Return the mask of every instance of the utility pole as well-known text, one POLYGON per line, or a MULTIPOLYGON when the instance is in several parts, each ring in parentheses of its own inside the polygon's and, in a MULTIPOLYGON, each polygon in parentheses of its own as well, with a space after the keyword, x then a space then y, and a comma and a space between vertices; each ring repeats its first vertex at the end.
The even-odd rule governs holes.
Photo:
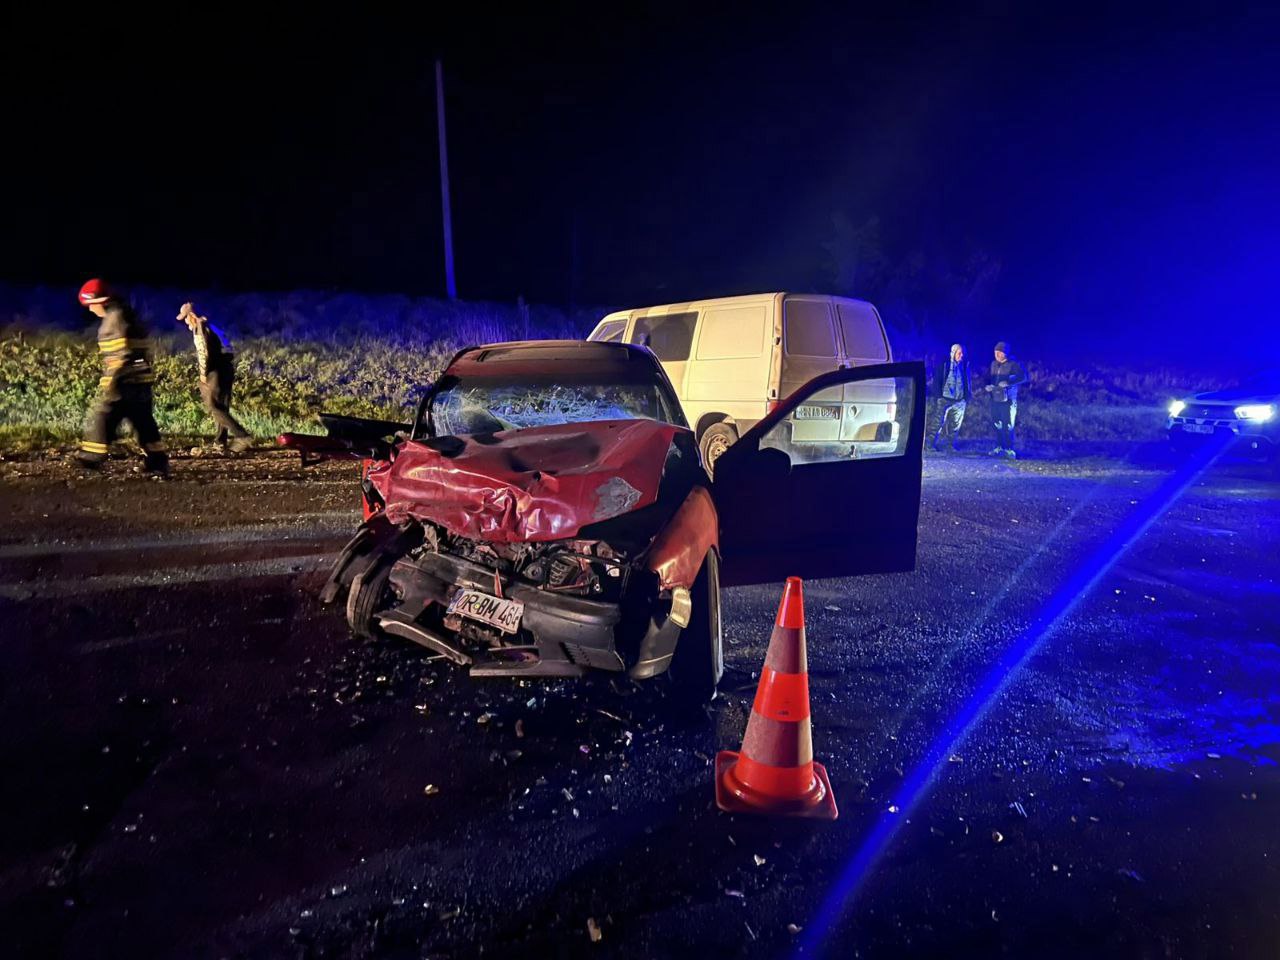
POLYGON ((457 295, 452 238, 451 213, 448 168, 442 62, 438 58, 435 63, 440 175, 444 245, 445 270, 447 293, 450 300, 457 300, 457 295))

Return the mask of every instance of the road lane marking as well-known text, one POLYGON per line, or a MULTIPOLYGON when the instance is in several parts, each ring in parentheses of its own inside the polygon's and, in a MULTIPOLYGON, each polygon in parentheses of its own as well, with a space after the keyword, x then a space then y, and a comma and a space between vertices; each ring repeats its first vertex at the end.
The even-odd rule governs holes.
POLYGON ((114 574, 95 576, 82 579, 52 580, 0 583, 0 598, 14 600, 54 599, 96 593, 227 580, 240 580, 291 574, 305 574, 325 568, 333 562, 333 555, 327 552, 322 554, 311 553, 266 560, 215 564, 150 572, 143 574, 114 574))
MULTIPOLYGON (((191 635, 192 629, 189 625, 183 627, 126 634, 98 641, 92 641, 80 644, 74 651, 78 654, 88 654, 126 647, 137 643, 173 637, 185 637, 191 635)), ((244 622, 245 626, 279 625, 287 622, 285 617, 268 617, 249 620, 244 622)))
POLYGON ((281 523, 266 523, 205 532, 184 532, 166 535, 162 534, 144 538, 49 541, 0 545, 0 560, 48 556, 71 553, 115 552, 193 546, 259 542, 267 540, 294 540, 315 539, 351 531, 354 514, 344 511, 297 515, 301 517, 330 520, 334 522, 313 524, 306 527, 291 527, 281 523))

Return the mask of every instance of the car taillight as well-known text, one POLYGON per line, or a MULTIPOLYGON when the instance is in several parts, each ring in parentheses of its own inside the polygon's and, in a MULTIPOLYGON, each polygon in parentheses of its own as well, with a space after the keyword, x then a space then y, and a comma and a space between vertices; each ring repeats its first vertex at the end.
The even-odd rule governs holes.
POLYGON ((782 401, 778 399, 772 399, 767 401, 766 414, 769 414, 773 412, 781 406, 782 401))

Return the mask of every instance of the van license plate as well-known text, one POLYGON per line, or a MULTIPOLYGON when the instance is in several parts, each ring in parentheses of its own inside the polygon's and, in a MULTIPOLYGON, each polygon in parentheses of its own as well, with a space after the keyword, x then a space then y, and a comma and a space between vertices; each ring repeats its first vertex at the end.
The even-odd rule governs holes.
POLYGON ((840 417, 840 408, 833 406, 811 405, 801 405, 796 408, 794 418, 798 420, 815 420, 838 421, 840 417))
POLYGON ((497 628, 506 634, 515 634, 518 630, 524 608, 523 602, 495 597, 474 590, 462 589, 457 592, 451 600, 447 609, 448 614, 456 614, 470 618, 497 628))

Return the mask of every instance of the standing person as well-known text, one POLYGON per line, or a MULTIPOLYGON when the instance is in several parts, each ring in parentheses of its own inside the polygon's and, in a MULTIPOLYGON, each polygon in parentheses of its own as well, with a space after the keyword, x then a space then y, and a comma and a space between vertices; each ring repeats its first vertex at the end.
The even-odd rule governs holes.
POLYGON ((956 439, 964 419, 967 403, 970 398, 970 373, 963 346, 958 343, 952 345, 948 357, 935 369, 934 392, 939 401, 938 425, 932 443, 932 448, 941 453, 943 437, 948 441, 952 452, 956 452, 956 439))
POLYGON ((1000 340, 994 347, 994 358, 990 368, 990 382, 984 388, 992 397, 992 417, 997 436, 997 446, 991 451, 991 455, 1016 458, 1014 432, 1017 414, 1017 398, 1019 386, 1027 381, 1028 377, 1022 364, 1012 357, 1008 343, 1000 340))
POLYGON ((103 369, 97 397, 88 412, 78 458, 85 467, 96 469, 107 459, 109 448, 122 421, 129 421, 144 452, 144 470, 163 477, 168 474, 168 457, 153 414, 153 374, 147 330, 131 306, 99 279, 91 279, 81 287, 78 300, 100 320, 97 338, 103 369))
POLYGON ((231 397, 234 380, 234 357, 227 337, 204 317, 195 313, 192 302, 183 304, 177 317, 179 321, 185 322, 192 334, 197 355, 201 399, 205 408, 218 427, 216 442, 227 448, 230 435, 229 449, 234 453, 241 453, 252 444, 249 434, 230 412, 231 397))

